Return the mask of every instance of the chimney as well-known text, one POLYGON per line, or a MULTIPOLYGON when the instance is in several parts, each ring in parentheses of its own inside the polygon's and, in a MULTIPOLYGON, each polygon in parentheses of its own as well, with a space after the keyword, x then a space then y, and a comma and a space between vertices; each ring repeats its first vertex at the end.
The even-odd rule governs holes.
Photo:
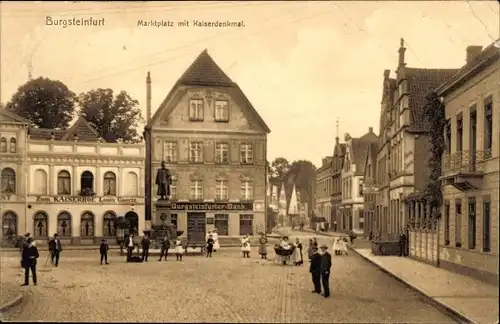
POLYGON ((400 47, 398 51, 399 53, 399 66, 404 66, 406 65, 405 60, 405 54, 406 48, 404 46, 404 40, 402 37, 400 40, 400 47))
POLYGON ((371 133, 373 133, 373 127, 369 127, 369 128, 368 132, 371 133))
POLYGON ((472 62, 482 51, 482 46, 471 45, 473 46, 468 46, 466 49, 466 64, 468 64, 472 62))
POLYGON ((146 101, 146 123, 149 123, 151 119, 151 78, 149 70, 147 74, 146 85, 147 89, 146 96, 147 96, 146 101))

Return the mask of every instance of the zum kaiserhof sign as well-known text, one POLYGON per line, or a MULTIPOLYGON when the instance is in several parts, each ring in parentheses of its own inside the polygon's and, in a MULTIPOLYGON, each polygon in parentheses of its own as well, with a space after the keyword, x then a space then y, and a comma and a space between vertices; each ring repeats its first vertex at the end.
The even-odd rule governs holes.
POLYGON ((116 197, 108 196, 46 196, 36 196, 34 202, 39 203, 57 203, 80 204, 137 204, 142 202, 135 198, 116 197))
POLYGON ((211 203, 197 203, 181 202, 171 203, 171 210, 175 210, 198 211, 207 211, 225 210, 244 211, 248 211, 253 210, 253 202, 247 203, 219 203, 215 202, 211 203))

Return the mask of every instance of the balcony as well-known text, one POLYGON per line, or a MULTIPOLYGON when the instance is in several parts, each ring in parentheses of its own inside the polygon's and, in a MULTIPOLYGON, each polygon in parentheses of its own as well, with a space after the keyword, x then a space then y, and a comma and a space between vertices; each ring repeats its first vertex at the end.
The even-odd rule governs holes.
POLYGON ((481 187, 483 175, 483 162, 487 154, 482 151, 477 151, 474 153, 467 151, 460 151, 450 154, 444 154, 442 162, 442 174, 441 178, 443 186, 450 185, 461 191, 465 191, 477 189, 481 187))

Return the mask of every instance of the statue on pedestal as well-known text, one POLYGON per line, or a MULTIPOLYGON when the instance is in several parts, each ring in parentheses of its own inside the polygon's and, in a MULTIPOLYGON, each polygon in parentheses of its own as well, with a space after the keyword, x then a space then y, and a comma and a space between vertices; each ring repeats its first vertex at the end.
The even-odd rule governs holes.
POLYGON ((171 174, 169 169, 166 168, 165 163, 166 162, 162 161, 161 166, 162 167, 157 170, 156 179, 157 191, 157 195, 160 196, 160 200, 167 200, 171 193, 170 191, 170 187, 172 180, 171 174))

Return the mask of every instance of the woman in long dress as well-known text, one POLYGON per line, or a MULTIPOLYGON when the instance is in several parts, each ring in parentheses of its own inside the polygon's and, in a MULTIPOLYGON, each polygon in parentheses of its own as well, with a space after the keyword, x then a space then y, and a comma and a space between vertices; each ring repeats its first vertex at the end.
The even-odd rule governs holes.
POLYGON ((261 259, 267 259, 267 242, 268 242, 266 237, 265 234, 262 234, 259 240, 259 254, 261 255, 261 259))
POLYGON ((293 255, 294 264, 297 266, 303 264, 303 257, 302 250, 303 248, 302 243, 301 243, 299 238, 296 238, 296 240, 295 245, 294 243, 295 249, 293 255))
POLYGON ((212 232, 212 239, 214 240, 213 251, 213 252, 217 252, 220 248, 220 245, 218 239, 218 235, 217 228, 214 228, 212 232))
POLYGON ((251 252, 250 239, 249 237, 246 233, 241 240, 241 249, 243 256, 243 258, 250 258, 250 250, 251 252))

